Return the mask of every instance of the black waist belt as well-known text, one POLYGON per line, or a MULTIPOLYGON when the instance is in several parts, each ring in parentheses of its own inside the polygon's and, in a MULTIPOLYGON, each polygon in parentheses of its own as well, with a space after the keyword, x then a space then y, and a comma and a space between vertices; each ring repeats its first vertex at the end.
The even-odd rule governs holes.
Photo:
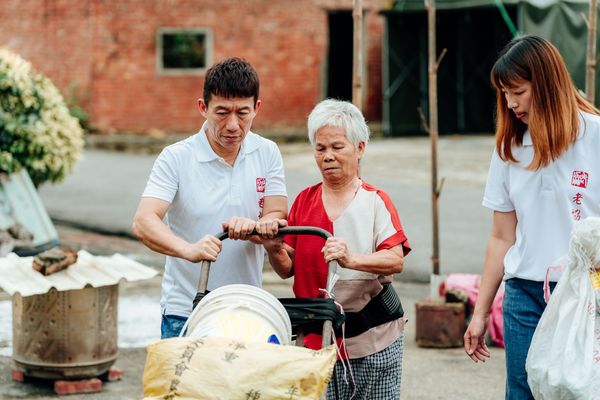
POLYGON ((342 325, 344 325, 344 334, 346 338, 357 336, 376 326, 398 319, 404 315, 403 309, 399 298, 391 284, 384 284, 381 292, 371 299, 369 303, 361 310, 357 312, 347 312, 341 315, 332 299, 300 298, 278 299, 284 306, 290 317, 294 334, 300 326, 305 333, 322 333, 322 323, 326 320, 332 320, 335 333, 338 337, 342 337, 342 325))
POLYGON ((346 312, 345 335, 347 339, 361 334, 372 328, 397 319, 403 317, 404 313, 400 299, 391 284, 383 284, 383 289, 374 297, 370 301, 363 309, 358 312, 346 312))

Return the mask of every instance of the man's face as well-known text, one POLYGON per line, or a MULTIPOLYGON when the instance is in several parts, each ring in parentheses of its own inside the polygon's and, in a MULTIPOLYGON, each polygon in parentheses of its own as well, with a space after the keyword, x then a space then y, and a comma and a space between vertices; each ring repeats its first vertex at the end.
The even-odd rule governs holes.
POLYGON ((245 137, 251 128, 252 122, 256 115, 260 106, 260 100, 258 100, 254 106, 254 97, 240 98, 229 98, 213 95, 208 105, 204 101, 204 99, 199 99, 199 106, 201 113, 207 120, 206 131, 209 142, 216 153, 222 156, 233 152, 237 153, 245 137))

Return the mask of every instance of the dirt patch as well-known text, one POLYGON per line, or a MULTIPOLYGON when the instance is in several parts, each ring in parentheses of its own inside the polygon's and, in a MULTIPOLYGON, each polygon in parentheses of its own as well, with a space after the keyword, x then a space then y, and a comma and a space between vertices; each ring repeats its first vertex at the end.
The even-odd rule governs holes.
POLYGON ((12 360, 10 357, 0 357, 0 398, 5 399, 52 399, 63 398, 71 400, 80 400, 139 399, 143 398, 142 383, 143 372, 146 356, 145 347, 135 349, 121 349, 115 366, 120 368, 125 372, 121 381, 103 382, 103 389, 101 393, 61 396, 57 396, 53 390, 53 382, 48 380, 28 379, 23 383, 11 381, 12 360))

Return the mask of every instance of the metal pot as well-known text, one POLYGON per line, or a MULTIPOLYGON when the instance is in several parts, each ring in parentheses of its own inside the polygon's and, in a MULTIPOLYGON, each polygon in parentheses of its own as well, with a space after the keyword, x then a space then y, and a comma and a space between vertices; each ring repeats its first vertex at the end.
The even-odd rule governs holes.
POLYGON ((23 297, 18 294, 13 296, 13 359, 17 368, 29 376, 51 379, 95 377, 106 373, 118 356, 117 332, 118 284, 98 288, 88 287, 79 290, 59 291, 53 288, 45 294, 23 297))

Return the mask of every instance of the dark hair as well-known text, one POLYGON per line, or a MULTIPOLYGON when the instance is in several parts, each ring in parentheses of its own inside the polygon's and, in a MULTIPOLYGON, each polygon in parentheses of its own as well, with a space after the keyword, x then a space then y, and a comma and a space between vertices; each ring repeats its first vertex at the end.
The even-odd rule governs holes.
POLYGON ((210 67, 207 71, 204 84, 203 95, 204 100, 207 106, 213 95, 221 96, 227 98, 233 98, 238 97, 242 98, 253 97, 255 106, 258 99, 260 85, 258 75, 255 69, 246 61, 240 58, 233 57, 225 59, 210 67))
POLYGON ((577 138, 579 131, 578 112, 583 111, 597 115, 599 111, 581 95, 573 83, 563 59, 558 50, 552 43, 538 36, 528 35, 513 40, 502 50, 491 71, 490 78, 497 94, 496 133, 496 148, 501 160, 517 162, 511 150, 513 145, 522 146, 524 132, 529 129, 534 150, 534 157, 528 168, 534 170, 544 167, 564 153, 577 138), (522 81, 529 81, 532 87, 529 126, 517 119, 513 112, 509 110, 504 97, 503 88, 513 88, 522 81))

